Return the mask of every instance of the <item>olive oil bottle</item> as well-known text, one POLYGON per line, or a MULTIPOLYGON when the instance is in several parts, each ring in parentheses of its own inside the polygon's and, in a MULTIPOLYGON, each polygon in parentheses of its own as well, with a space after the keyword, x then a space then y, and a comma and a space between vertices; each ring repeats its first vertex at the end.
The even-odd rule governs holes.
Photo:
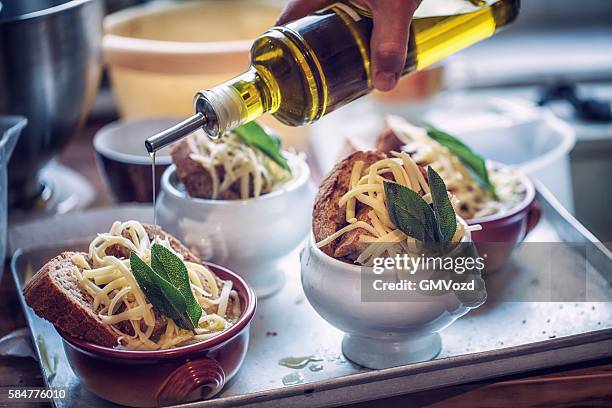
MULTIPOLYGON (((178 138, 179 134, 201 127, 212 137, 217 137, 244 123, 251 121, 268 112, 287 125, 298 126, 314 122, 326 114, 372 91, 370 64, 369 42, 373 27, 371 13, 354 2, 347 1, 338 3, 288 24, 272 28, 255 40, 251 50, 251 65, 246 72, 227 82, 208 90, 198 92, 195 99, 196 115, 173 129, 171 140, 178 138)), ((515 20, 520 9, 520 0, 482 0, 476 1, 456 0, 466 8, 449 15, 419 16, 419 9, 411 24, 407 58, 402 75, 425 68, 451 54, 489 37, 515 20)), ((425 0, 420 8, 428 2, 441 0, 425 0)), ((149 150, 158 146, 147 144, 149 150)))

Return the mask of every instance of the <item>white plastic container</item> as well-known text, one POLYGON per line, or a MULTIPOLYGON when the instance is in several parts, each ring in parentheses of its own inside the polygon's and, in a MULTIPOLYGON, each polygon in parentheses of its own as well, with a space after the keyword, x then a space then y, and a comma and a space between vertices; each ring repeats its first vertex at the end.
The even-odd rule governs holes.
POLYGON ((558 118, 547 109, 535 107, 526 101, 495 98, 488 98, 477 100, 470 98, 458 109, 437 109, 426 116, 427 120, 459 137, 474 150, 488 159, 511 165, 517 165, 526 175, 543 183, 569 211, 573 212, 574 205, 569 153, 575 145, 576 138, 573 129, 566 123, 558 118), (469 117, 469 111, 475 112, 469 117))

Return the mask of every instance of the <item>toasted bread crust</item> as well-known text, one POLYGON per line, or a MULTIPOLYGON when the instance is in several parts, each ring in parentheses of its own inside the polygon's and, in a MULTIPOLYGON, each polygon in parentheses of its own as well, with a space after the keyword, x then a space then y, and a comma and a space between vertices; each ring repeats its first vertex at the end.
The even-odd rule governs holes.
MULTIPOLYGON (((211 199, 213 192, 213 184, 212 177, 209 171, 190 157, 193 152, 187 140, 183 139, 172 146, 171 152, 172 160, 176 167, 176 174, 178 179, 185 187, 189 196, 199 198, 211 199)), ((240 199, 240 190, 239 183, 235 182, 230 188, 225 191, 219 193, 218 200, 231 200, 240 199)), ((222 180, 225 171, 223 166, 216 166, 217 173, 222 180)))
POLYGON ((378 135, 375 142, 375 146, 377 150, 388 154, 392 151, 397 151, 399 152, 404 144, 395 133, 394 131, 389 128, 386 128, 378 135))
POLYGON ((75 337, 108 347, 113 347, 119 345, 119 336, 108 327, 102 324, 92 309, 93 300, 78 284, 77 280, 72 276, 70 271, 77 267, 72 263, 72 257, 79 252, 64 252, 46 263, 24 287, 23 292, 26 302, 35 312, 39 316, 51 322, 57 328, 75 337))
MULTIPOLYGON (((370 151, 368 152, 359 151, 353 153, 337 164, 327 176, 322 181, 315 199, 312 218, 312 225, 314 237, 317 242, 322 240, 333 234, 345 225, 345 209, 338 206, 338 201, 348 190, 350 181, 350 177, 354 163, 360 160, 364 162, 364 172, 370 165, 379 160, 386 158, 385 154, 381 152, 370 151)), ((328 256, 333 256, 339 240, 337 240, 321 248, 328 256)))
MULTIPOLYGON (((388 156, 392 151, 398 152, 402 151, 402 148, 406 145, 397 135, 391 128, 387 127, 377 136, 375 143, 376 150, 386 153, 388 156)), ((426 168, 431 163, 424 162, 422 161, 417 163, 417 166, 423 176, 427 181, 427 172, 426 168)), ((414 160, 413 153, 407 152, 411 156, 414 160)))
MULTIPOLYGON (((81 254, 87 258, 88 254, 77 252, 64 252, 49 261, 28 281, 23 290, 23 294, 27 304, 32 308, 37 315, 51 322, 58 329, 65 332, 74 337, 107 347, 114 347, 119 345, 119 336, 108 326, 102 324, 97 315, 93 310, 93 299, 86 291, 82 290, 73 271, 78 267, 71 261, 74 255, 81 254)), ((183 256, 186 261, 201 263, 203 262, 174 237, 164 231, 146 223, 144 226, 151 239, 156 228, 156 234, 169 241, 172 248, 183 256)), ((166 318, 157 314, 156 327, 166 318)), ((125 255, 116 253, 113 255, 125 255)))
MULTIPOLYGON (((334 251, 334 257, 339 259, 343 258, 352 261, 356 259, 363 250, 367 247, 367 243, 361 241, 361 235, 372 236, 368 231, 362 228, 356 228, 344 234, 338 241, 337 246, 334 251)), ((360 207, 355 217, 360 221, 368 222, 369 220, 368 212, 370 211, 370 207, 364 205, 360 207)))

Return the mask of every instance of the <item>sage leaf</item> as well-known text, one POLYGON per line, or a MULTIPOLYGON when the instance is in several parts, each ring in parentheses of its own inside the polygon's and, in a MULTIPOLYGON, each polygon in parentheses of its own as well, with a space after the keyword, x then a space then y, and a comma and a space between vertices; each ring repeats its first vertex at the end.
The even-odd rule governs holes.
POLYGON ((197 327, 203 310, 196 300, 192 292, 188 272, 184 263, 180 258, 167 248, 159 244, 153 244, 151 251, 151 263, 153 270, 163 277, 175 288, 180 292, 185 301, 186 308, 185 308, 187 316, 193 327, 197 327))
POLYGON ((279 138, 267 131, 255 121, 244 124, 233 131, 246 143, 258 149, 279 165, 281 167, 291 173, 291 169, 286 158, 282 155, 281 148, 281 142, 279 138))
POLYGON ((446 186, 444 182, 437 172, 430 166, 428 168, 428 181, 431 191, 433 211, 436 219, 436 223, 441 243, 447 243, 451 241, 456 231, 457 225, 457 221, 455 212, 449 199, 446 186))
POLYGON ((139 258, 135 252, 131 251, 130 258, 130 265, 133 273, 137 281, 143 292, 149 301, 161 314, 170 318, 180 327, 194 331, 194 326, 189 319, 185 317, 186 305, 186 301, 180 291, 152 268, 139 258))
POLYGON ((386 206, 391 220, 396 227, 406 234, 422 242, 438 242, 438 236, 435 216, 433 211, 420 195, 412 190, 399 184, 385 181, 384 186, 386 197, 386 206))
POLYGON ((161 314, 174 319, 179 318, 173 307, 169 305, 164 294, 153 279, 153 270, 133 251, 130 252, 130 264, 131 270, 139 286, 147 299, 161 314))
POLYGON ((178 326, 189 330, 194 331, 195 325, 185 315, 187 308, 187 302, 181 292, 152 268, 153 273, 152 276, 154 281, 164 295, 168 302, 170 313, 168 317, 172 318, 178 326))
POLYGON ((453 136, 436 128, 430 124, 426 124, 424 128, 428 131, 428 136, 449 149, 451 153, 459 158, 468 169, 478 183, 492 194, 495 199, 497 198, 495 187, 491 182, 484 158, 474 152, 465 144, 453 136))

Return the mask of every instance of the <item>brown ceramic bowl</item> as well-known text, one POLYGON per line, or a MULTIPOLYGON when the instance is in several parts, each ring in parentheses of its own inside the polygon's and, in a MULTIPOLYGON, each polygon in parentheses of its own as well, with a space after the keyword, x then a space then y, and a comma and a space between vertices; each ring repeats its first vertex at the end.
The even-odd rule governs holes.
MULTIPOLYGON (((517 205, 508 211, 483 217, 474 218, 467 221, 468 225, 481 224, 482 230, 472 232, 472 238, 480 254, 487 254, 485 262, 486 271, 491 272, 496 270, 503 266, 510 256, 515 244, 521 243, 529 232, 535 228, 541 216, 541 209, 536 199, 535 188, 531 180, 526 175, 521 175, 521 181, 526 189, 525 198, 517 205)), ((505 166, 495 162, 495 167, 505 166)))
POLYGON ((239 319, 231 328, 211 339, 187 346, 157 351, 137 351, 108 348, 74 338, 61 332, 65 351, 71 368, 86 388, 103 399, 124 405, 136 407, 146 407, 184 403, 209 398, 217 394, 230 379, 236 374, 242 363, 247 352, 250 324, 256 309, 256 297, 252 289, 248 287, 244 280, 234 273, 222 267, 209 263, 205 264, 222 279, 231 280, 238 293, 243 310, 239 319))
MULTIPOLYGON (((153 187, 152 182, 152 160, 145 148, 144 143, 147 138, 177 123, 177 119, 159 118, 153 118, 112 122, 100 129, 96 134, 93 141, 99 172, 117 202, 152 202, 153 187)), ((166 168, 171 164, 171 157, 167 147, 156 153, 155 179, 156 187, 156 192, 159 192, 161 176, 166 168)))

